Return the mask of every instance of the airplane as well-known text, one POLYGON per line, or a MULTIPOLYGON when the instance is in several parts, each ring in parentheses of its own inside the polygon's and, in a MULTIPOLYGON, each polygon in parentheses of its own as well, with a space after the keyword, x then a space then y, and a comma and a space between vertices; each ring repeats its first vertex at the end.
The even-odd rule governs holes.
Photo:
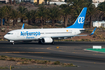
MULTIPOLYGON (((15 41, 23 41, 23 42, 27 41, 31 41, 38 40, 38 42, 42 44, 46 43, 50 43, 54 44, 54 39, 63 39, 70 38, 76 36, 86 36, 89 34, 85 35, 78 35, 81 33, 86 29, 83 28, 86 14, 87 8, 88 7, 84 7, 76 20, 74 24, 65 28, 48 28, 34 29, 24 29, 24 23, 21 29, 13 30, 7 33, 4 37, 4 38, 8 40, 12 43, 14 44, 15 41)), ((89 35, 93 35, 96 29, 96 27, 91 34, 89 35)))

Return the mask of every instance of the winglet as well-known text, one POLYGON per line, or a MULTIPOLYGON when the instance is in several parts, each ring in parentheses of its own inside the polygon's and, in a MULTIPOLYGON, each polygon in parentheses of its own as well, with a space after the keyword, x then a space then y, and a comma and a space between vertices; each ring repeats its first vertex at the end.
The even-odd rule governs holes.
POLYGON ((91 34, 89 35, 93 35, 96 29, 96 27, 91 34))
POLYGON ((24 25, 25 25, 24 23, 21 29, 24 29, 24 25))

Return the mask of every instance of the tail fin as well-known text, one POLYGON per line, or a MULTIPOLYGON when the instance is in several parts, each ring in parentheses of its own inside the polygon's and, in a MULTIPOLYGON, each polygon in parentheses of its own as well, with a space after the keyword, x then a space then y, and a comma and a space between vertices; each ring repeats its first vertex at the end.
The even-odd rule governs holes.
POLYGON ((24 29, 24 25, 26 24, 23 24, 21 29, 24 29))
POLYGON ((83 28, 85 19, 87 8, 88 7, 84 7, 82 11, 76 20, 74 24, 66 28, 83 28))

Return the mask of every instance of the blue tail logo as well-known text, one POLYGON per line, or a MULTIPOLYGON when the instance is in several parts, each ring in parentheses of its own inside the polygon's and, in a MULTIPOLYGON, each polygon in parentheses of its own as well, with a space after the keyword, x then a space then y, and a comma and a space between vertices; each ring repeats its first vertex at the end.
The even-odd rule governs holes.
POLYGON ((66 28, 83 28, 85 19, 87 8, 88 7, 84 7, 82 11, 78 17, 74 24, 66 28))
POLYGON ((84 19, 86 18, 83 17, 79 17, 78 19, 78 23, 81 24, 85 23, 84 22, 84 19))

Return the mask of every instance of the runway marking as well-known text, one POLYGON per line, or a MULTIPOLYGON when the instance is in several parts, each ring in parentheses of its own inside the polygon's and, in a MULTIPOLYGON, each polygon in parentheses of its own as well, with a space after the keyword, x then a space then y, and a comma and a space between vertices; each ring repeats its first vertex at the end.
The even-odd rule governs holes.
POLYGON ((48 52, 0 52, 1 53, 50 53, 48 52))
POLYGON ((71 53, 75 53, 77 52, 73 52, 71 53))
POLYGON ((94 51, 90 50, 84 49, 84 51, 87 51, 99 53, 103 53, 104 55, 105 52, 94 51))

